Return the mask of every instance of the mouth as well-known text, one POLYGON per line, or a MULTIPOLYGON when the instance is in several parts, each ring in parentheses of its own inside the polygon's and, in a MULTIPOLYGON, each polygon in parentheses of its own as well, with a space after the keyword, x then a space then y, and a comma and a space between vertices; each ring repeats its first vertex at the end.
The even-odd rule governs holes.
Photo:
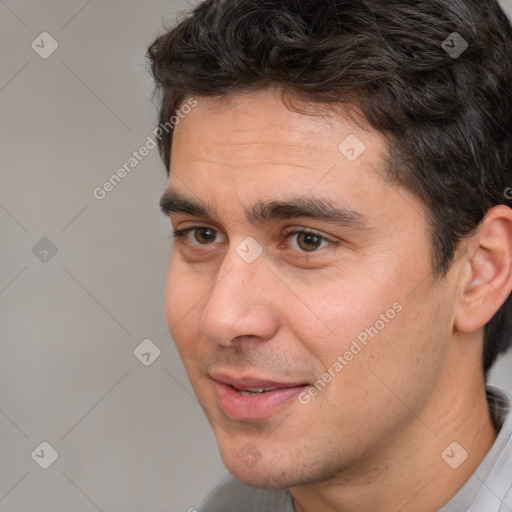
POLYGON ((242 421, 258 421, 270 418, 285 407, 299 394, 310 385, 306 382, 283 382, 251 377, 237 378, 222 374, 210 375, 213 380, 216 396, 220 407, 226 416, 232 419, 242 421))

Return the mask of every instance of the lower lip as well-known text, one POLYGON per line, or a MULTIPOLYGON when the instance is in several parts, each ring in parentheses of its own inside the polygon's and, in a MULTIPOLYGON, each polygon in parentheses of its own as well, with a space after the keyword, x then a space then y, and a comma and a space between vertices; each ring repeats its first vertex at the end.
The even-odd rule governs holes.
POLYGON ((280 388, 275 390, 249 396, 240 394, 232 386, 218 382, 214 382, 217 396, 220 406, 226 415, 233 420, 254 421, 270 418, 285 405, 307 388, 307 386, 302 386, 286 388, 280 388))

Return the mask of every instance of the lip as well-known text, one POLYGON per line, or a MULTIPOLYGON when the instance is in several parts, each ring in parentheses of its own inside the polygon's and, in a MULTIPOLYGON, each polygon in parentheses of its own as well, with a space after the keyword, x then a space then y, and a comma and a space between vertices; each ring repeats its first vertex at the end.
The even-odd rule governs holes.
POLYGON ((310 385, 303 382, 294 382, 288 383, 254 377, 245 377, 237 378, 222 374, 211 375, 213 381, 218 402, 225 415, 232 419, 242 421, 256 421, 268 419, 285 406, 310 385), (251 396, 241 395, 237 390, 246 390, 253 388, 273 389, 256 395, 251 396))

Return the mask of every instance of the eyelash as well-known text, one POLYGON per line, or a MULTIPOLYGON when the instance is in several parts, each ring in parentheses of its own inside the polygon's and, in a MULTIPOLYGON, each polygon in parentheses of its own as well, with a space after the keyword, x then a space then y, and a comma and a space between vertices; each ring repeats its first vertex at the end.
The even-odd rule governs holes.
MULTIPOLYGON (((325 241, 331 245, 335 245, 337 243, 334 241, 329 239, 320 233, 316 231, 309 228, 300 228, 285 234, 286 239, 290 238, 293 235, 298 235, 304 233, 310 234, 318 237, 321 241, 321 243, 325 241)), ((172 238, 176 239, 185 237, 189 233, 195 230, 205 229, 209 229, 217 233, 214 229, 207 226, 192 226, 182 230, 173 230, 172 238)), ((318 253, 321 249, 325 249, 327 247, 323 247, 312 251, 300 251, 294 250, 295 252, 299 252, 307 257, 313 254, 318 253)), ((196 244, 200 247, 201 245, 205 246, 212 245, 214 244, 196 244)))

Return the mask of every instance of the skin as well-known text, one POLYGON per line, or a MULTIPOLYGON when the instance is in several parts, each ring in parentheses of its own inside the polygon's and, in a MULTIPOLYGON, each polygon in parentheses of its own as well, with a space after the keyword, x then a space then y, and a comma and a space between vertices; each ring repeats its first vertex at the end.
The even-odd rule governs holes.
POLYGON ((311 116, 289 111, 273 90, 250 94, 232 94, 225 98, 198 98, 198 105, 175 128, 168 188, 216 207, 216 214, 206 217, 171 212, 172 229, 199 228, 176 240, 168 275, 166 312, 170 330, 195 392, 214 431, 224 463, 237 478, 253 487, 290 489, 298 511, 331 512, 371 510, 375 512, 436 511, 460 489, 484 457, 497 436, 487 409, 481 365, 482 329, 511 292, 511 210, 501 205, 490 211, 477 234, 461 243, 456 259, 445 278, 432 275, 429 230, 421 200, 385 180, 386 141, 383 136, 340 115, 311 116), (403 308, 306 406, 294 398, 269 418, 257 421, 232 420, 220 408, 210 374, 218 370, 276 380, 313 383, 348 349, 359 333, 371 326, 396 302, 403 308), (349 207, 365 217, 365 228, 356 229, 307 217, 257 224, 247 221, 243 210, 260 201, 315 196, 349 207), (300 227, 311 228, 328 238, 316 251, 307 252, 300 235, 289 233, 300 227), (355 134, 367 149, 352 163, 337 148, 349 134, 355 134), (263 247, 263 253, 249 265, 235 249, 250 235, 263 247), (455 440, 469 455, 457 469, 451 468, 440 455, 455 440), (248 442, 261 458, 250 468, 237 454, 248 442), (204 227, 216 230, 205 244, 204 227))

